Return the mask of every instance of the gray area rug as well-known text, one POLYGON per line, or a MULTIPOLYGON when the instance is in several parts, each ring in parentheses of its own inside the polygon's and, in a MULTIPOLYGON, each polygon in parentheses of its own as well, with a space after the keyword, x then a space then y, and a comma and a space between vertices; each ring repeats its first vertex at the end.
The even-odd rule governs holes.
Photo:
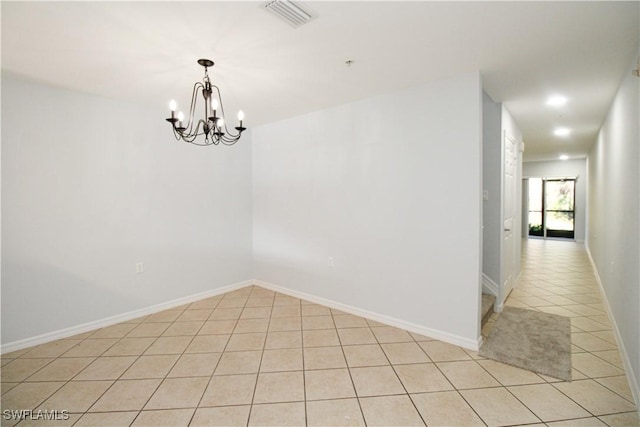
POLYGON ((571 327, 570 318, 531 310, 511 307, 504 307, 479 352, 480 356, 525 369, 567 381, 571 381, 571 327))

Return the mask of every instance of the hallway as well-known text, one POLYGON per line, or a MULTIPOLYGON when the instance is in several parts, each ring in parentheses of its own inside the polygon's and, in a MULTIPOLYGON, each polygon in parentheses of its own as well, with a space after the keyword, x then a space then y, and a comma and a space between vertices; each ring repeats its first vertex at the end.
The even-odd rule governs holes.
MULTIPOLYGON (((564 401, 570 407, 571 400, 597 417, 581 420, 579 425, 590 425, 631 426, 640 424, 617 345, 606 311, 605 306, 584 245, 570 241, 523 239, 522 244, 522 271, 519 285, 511 293, 504 305, 531 309, 571 317, 572 331, 572 382, 565 382, 542 376, 549 384, 509 388, 513 393, 529 407, 536 406, 531 400, 545 396, 542 401, 553 402, 553 407, 561 411, 564 401)), ((484 335, 489 331, 495 318, 495 313, 483 331, 484 335)), ((551 425, 576 425, 576 421, 567 423, 560 423, 551 425)))

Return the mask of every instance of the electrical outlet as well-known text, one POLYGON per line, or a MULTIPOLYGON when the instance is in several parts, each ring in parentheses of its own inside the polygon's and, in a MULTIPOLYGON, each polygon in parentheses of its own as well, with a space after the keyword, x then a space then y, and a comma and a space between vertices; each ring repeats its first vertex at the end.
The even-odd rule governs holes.
POLYGON ((144 272, 144 266, 143 262, 137 262, 135 265, 137 275, 138 274, 140 274, 144 272))
POLYGON ((332 256, 331 255, 328 259, 328 265, 329 267, 333 267, 335 265, 334 261, 334 257, 332 256))

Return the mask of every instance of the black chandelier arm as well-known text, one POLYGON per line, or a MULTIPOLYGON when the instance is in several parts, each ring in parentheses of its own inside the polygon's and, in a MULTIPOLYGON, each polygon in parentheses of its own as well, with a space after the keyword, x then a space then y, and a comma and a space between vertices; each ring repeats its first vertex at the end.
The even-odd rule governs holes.
POLYGON ((195 128, 191 127, 188 132, 186 130, 181 133, 182 139, 187 142, 191 142, 195 140, 198 136, 206 134, 204 130, 206 123, 204 120, 200 119, 197 124, 195 128), (202 126, 202 131, 201 129, 202 126))
MULTIPOLYGON (((178 132, 174 127, 174 135, 177 140, 183 139, 182 140, 193 145, 202 146, 217 145, 221 143, 224 145, 229 146, 234 145, 240 138, 240 134, 230 137, 223 133, 212 131, 207 135, 203 132, 199 132, 190 134, 178 132), (205 135, 204 142, 198 142, 197 136, 205 135)), ((204 123, 201 119, 200 123, 204 123)))
POLYGON ((214 141, 211 141, 207 138, 203 140, 205 142, 191 141, 184 141, 191 144, 197 146, 203 147, 213 145, 217 145, 218 143, 214 141))
POLYGON ((225 131, 221 139, 224 139, 228 141, 234 140, 234 141, 239 139, 241 135, 240 133, 235 134, 228 131, 228 130, 225 126, 223 130, 225 131))
POLYGON ((217 145, 220 143, 220 139, 215 137, 215 133, 214 135, 210 135, 204 140, 207 141, 207 140, 209 141, 207 145, 217 145))
POLYGON ((230 146, 235 144, 239 139, 240 138, 227 142, 225 142, 224 140, 220 141, 224 144, 222 145, 230 146))
POLYGON ((239 140, 241 135, 239 133, 237 136, 233 136, 229 137, 227 135, 223 135, 221 139, 220 137, 220 141, 225 145, 229 146, 234 144, 239 140))
MULTIPOLYGON (((216 85, 211 85, 211 88, 216 90, 215 91, 217 92, 220 103, 219 107, 221 112, 221 116, 225 118, 224 127, 225 132, 228 136, 229 134, 235 143, 240 137, 241 135, 241 131, 236 134, 232 133, 234 132, 229 131, 229 128, 227 128, 227 117, 224 111, 224 104, 222 98, 221 93, 219 89, 216 85)), ((231 141, 231 139, 227 138, 225 138, 229 141, 231 141)))
MULTIPOLYGON (((193 87, 192 97, 190 106, 188 123, 186 127, 188 135, 193 133, 192 127, 194 115, 197 102, 198 89, 204 90, 204 85, 200 82, 196 82, 193 87)), ((197 127, 195 133, 197 135, 197 127)))
POLYGON ((182 134, 182 140, 190 143, 194 141, 198 135, 196 134, 182 134))
POLYGON ((177 139, 175 140, 180 140, 182 136, 181 135, 177 130, 176 127, 175 123, 172 123, 172 128, 174 136, 177 139))

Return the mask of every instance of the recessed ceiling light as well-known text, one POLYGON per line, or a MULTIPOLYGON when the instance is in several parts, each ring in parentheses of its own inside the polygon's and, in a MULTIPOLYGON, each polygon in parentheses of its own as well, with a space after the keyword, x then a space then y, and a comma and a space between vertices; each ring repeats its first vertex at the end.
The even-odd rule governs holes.
POLYGON ((563 154, 559 156, 559 160, 568 160, 569 156, 565 154, 563 154))
POLYGON ((569 135, 571 131, 570 130, 569 128, 561 127, 554 129, 554 132, 553 130, 554 135, 562 137, 567 136, 569 135))
POLYGON ((549 106, 557 107, 565 105, 567 102, 567 98, 561 95, 555 95, 548 98, 546 104, 549 106))

